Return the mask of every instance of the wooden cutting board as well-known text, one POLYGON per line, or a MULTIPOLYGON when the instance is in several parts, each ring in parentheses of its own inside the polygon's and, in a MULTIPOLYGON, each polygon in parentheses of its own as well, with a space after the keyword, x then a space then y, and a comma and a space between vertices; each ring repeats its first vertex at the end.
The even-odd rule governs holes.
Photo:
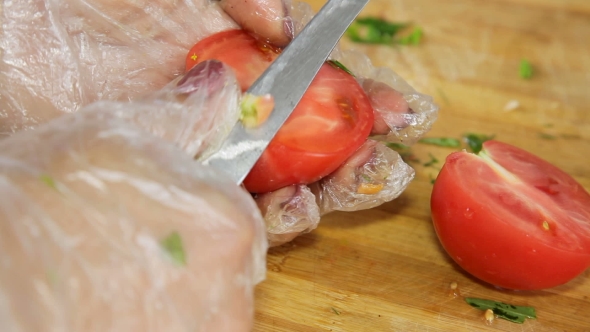
MULTIPOLYGON (((429 205, 432 179, 439 169, 413 164, 417 173, 416 179, 397 200, 370 210, 351 213, 333 213, 323 218, 318 229, 270 252, 268 256, 268 278, 256 289, 256 331, 590 331, 590 270, 568 284, 552 289, 533 292, 501 291, 478 281, 461 271, 445 253, 439 244, 431 223, 429 205), (491 299, 536 307, 538 318, 521 325, 499 320, 488 326, 483 319, 482 312, 470 307, 459 297, 452 297, 449 284, 457 281, 461 295, 491 299)), ((573 176, 590 191, 590 0, 372 0, 362 15, 377 16, 400 22, 413 22, 423 27, 424 37, 421 45, 397 47, 354 45, 344 39, 343 47, 355 47, 368 53, 376 65, 390 67, 406 79, 418 90, 432 95, 441 107, 439 119, 428 136, 458 138, 465 132, 492 134, 498 139, 523 148, 553 163, 573 176), (519 78, 519 61, 526 57, 534 65, 535 73, 531 81, 519 78), (504 108, 511 102, 519 107, 509 111, 504 108)), ((442 162, 453 149, 419 144, 412 148, 417 158, 426 161, 430 153, 442 162)), ((316 12, 325 1, 309 1, 316 12)))

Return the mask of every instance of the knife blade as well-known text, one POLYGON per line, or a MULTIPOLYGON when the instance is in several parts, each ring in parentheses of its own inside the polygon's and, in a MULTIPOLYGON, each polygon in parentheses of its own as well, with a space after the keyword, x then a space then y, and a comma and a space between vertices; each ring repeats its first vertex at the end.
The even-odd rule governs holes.
POLYGON ((206 158, 202 162, 226 173, 237 185, 241 184, 275 135, 293 111, 323 64, 345 31, 365 6, 369 0, 329 0, 284 50, 281 54, 253 84, 246 93, 260 96, 268 94, 273 96, 275 104, 274 108, 266 122, 255 128, 245 128, 239 121, 232 129, 218 151, 206 158))

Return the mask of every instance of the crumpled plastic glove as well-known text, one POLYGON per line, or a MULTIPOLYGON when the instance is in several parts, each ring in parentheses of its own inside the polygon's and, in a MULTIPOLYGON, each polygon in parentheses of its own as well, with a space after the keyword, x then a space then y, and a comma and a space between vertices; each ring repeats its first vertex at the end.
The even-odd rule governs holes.
POLYGON ((0 37, 0 138, 22 129, 28 129, 64 114, 75 112, 85 105, 98 100, 131 100, 160 89, 183 72, 185 56, 189 48, 203 38, 217 32, 239 26, 223 9, 224 7, 243 26, 278 44, 286 44, 292 32, 285 5, 281 0, 258 0, 254 1, 230 0, 215 1, 203 0, 176 1, 172 0, 74 0, 68 1, 48 0, 3 1, 0 16, 2 27, 0 37))
POLYGON ((208 16, 195 34, 210 34, 208 27, 236 26, 218 7, 203 1, 179 4, 180 9, 163 2, 143 3, 130 12, 131 1, 60 2, 51 0, 6 2, 2 11, 1 108, 3 134, 12 136, 0 139, 0 251, 0 331, 248 331, 252 328, 254 286, 264 278, 267 243, 263 220, 250 195, 214 170, 194 162, 192 155, 204 153, 222 139, 238 116, 239 90, 231 70, 216 61, 207 63, 170 82, 182 67, 167 56, 177 54, 179 59, 187 51, 164 31, 181 30, 182 19, 208 16), (161 14, 168 9, 171 16, 161 14), (178 24, 171 24, 174 15, 178 24))
MULTIPOLYGON (((292 240, 297 236, 311 231, 318 226, 321 216, 333 211, 355 211, 372 208, 395 199, 405 190, 415 175, 413 168, 403 161, 399 154, 386 146, 387 143, 402 143, 406 145, 412 145, 428 132, 438 116, 438 106, 434 104, 431 97, 417 92, 401 77, 387 68, 375 68, 366 55, 354 50, 341 51, 337 47, 329 58, 343 63, 354 75, 367 94, 375 112, 375 119, 370 137, 339 169, 317 182, 309 185, 293 185, 268 193, 256 195, 255 199, 264 217, 267 227, 267 234, 270 246, 277 246, 292 240)), ((306 3, 294 3, 290 10, 293 18, 295 35, 313 16, 313 12, 306 3)))
MULTIPOLYGON (((31 98, 17 99, 16 108, 11 98, 1 99, 9 101, 7 116, 18 121, 8 121, 7 132, 32 126, 64 112, 75 112, 80 106, 97 99, 133 99, 160 86, 181 70, 180 61, 192 44, 210 33, 236 27, 215 5, 201 1, 188 6, 170 7, 163 25, 155 19, 162 13, 145 15, 144 6, 135 7, 135 15, 126 16, 130 5, 126 1, 119 4, 123 7, 104 15, 92 15, 95 11, 87 11, 88 5, 84 2, 58 13, 63 22, 73 22, 63 35, 63 29, 51 29, 54 20, 41 21, 50 27, 43 31, 50 33, 43 40, 53 40, 65 50, 63 54, 73 54, 87 61, 73 66, 77 58, 72 56, 65 61, 56 57, 47 60, 44 56, 53 53, 41 48, 40 66, 21 65, 15 74, 8 70, 3 84, 14 95, 23 95, 31 98), (204 28, 196 24, 189 29, 183 30, 186 25, 172 24, 179 17, 187 21, 193 20, 195 7, 215 24, 204 28), (50 71, 60 73, 56 66, 65 68, 63 75, 53 75, 59 84, 48 86, 40 73, 50 71), (104 28, 97 33, 84 27, 90 22, 104 28), (27 90, 29 82, 34 82, 43 89, 27 90), (80 77, 84 78, 85 90, 77 90, 80 77), (91 70, 78 72, 87 62, 91 70), (171 32, 179 36, 170 39, 171 32), (44 103, 49 107, 35 107, 44 103), (83 19, 88 15, 93 17, 89 20, 83 19), (55 90, 55 86, 67 88, 55 90), (33 110, 51 110, 39 112, 33 110)), ((374 206, 397 197, 413 177, 413 171, 394 153, 381 153, 383 147, 381 143, 373 146, 370 154, 357 153, 369 158, 360 163, 357 155, 351 157, 347 165, 353 162, 358 167, 342 167, 355 173, 357 195, 347 195, 356 188, 346 181, 346 186, 339 186, 338 181, 328 181, 332 176, 308 187, 303 185, 301 192, 314 193, 315 203, 310 195, 306 195, 309 208, 300 214, 292 214, 293 220, 274 219, 274 214, 265 214, 272 246, 285 241, 272 241, 273 230, 280 230, 276 235, 289 234, 288 238, 316 227, 321 214, 337 209, 350 210, 374 206), (361 183, 367 174, 357 172, 362 163, 364 170, 375 164, 384 166, 383 170, 406 181, 389 181, 385 183, 361 183), (384 187, 376 193, 358 193, 360 186, 384 187), (340 192, 339 199, 330 193, 340 192), (328 201, 322 197, 331 197, 328 201)), ((352 62, 343 60, 356 74, 371 99, 378 116, 374 128, 375 138, 390 141, 401 141, 410 144, 427 131, 436 117, 436 108, 428 97, 417 93, 391 71, 374 69, 366 58, 352 52, 339 54, 336 50, 333 58, 340 59, 353 58, 352 62), (391 109, 389 99, 394 99, 398 109, 391 109)), ((267 15, 268 26, 288 38, 291 32, 295 33, 311 16, 309 8, 301 4, 279 6, 274 2, 275 6, 262 6, 255 12, 267 15), (286 12, 301 19, 290 21, 286 12)), ((30 42, 21 42, 12 53, 3 59, 11 68, 19 63, 16 59, 31 51, 30 42)), ((25 35, 20 31, 22 24, 6 25, 16 31, 14 35, 22 41, 25 35)), ((232 8, 230 0, 220 2, 230 13, 232 8)), ((15 15, 14 20, 26 21, 26 15, 15 15)), ((105 9, 104 1, 89 7, 105 9)), ((339 170, 337 178, 345 179, 346 172, 339 170)), ((180 146, 186 148, 193 143, 189 141, 180 146)), ((248 26, 248 19, 243 19, 242 25, 248 26)), ((271 206, 261 205, 263 211, 271 206)), ((261 31, 251 27, 253 33, 261 31)), ((285 42, 277 38, 274 43, 285 42)), ((197 148, 186 152, 199 152, 197 148)))
MULTIPOLYGON (((47 93, 40 95, 36 91, 25 100, 29 103, 49 103, 43 110, 53 110, 50 114, 31 111, 25 103, 12 108, 25 112, 8 112, 8 118, 17 118, 9 128, 13 130, 29 126, 63 112, 71 112, 87 102, 102 98, 113 99, 132 99, 161 85, 180 71, 187 49, 197 41, 211 33, 237 27, 215 4, 200 0, 143 11, 143 4, 133 5, 127 1, 117 3, 100 0, 91 5, 82 2, 54 14, 65 22, 76 22, 66 35, 51 32, 57 29, 47 29, 49 37, 54 37, 66 54, 77 55, 91 65, 92 71, 79 71, 86 63, 56 59, 57 67, 46 62, 18 67, 19 76, 7 71, 5 82, 16 80, 17 84, 6 84, 6 91, 21 95, 21 90, 30 91, 21 87, 33 81, 47 93), (45 81, 33 79, 52 68, 65 68, 62 82, 57 85, 67 87, 83 78, 87 89, 79 92, 72 88, 73 94, 55 94, 56 89, 45 81), (107 15, 95 15, 88 7, 104 9, 115 4, 117 10, 106 10, 107 15), (81 26, 98 23, 102 29, 97 32, 81 26), (193 17, 201 17, 206 24, 195 22, 193 17), (183 21, 194 23, 188 27, 183 21), (165 18, 159 17, 165 12, 165 18)), ((436 118, 437 108, 429 97, 419 94, 392 71, 373 67, 367 57, 355 51, 341 52, 337 49, 331 57, 344 63, 356 74, 367 93, 376 112, 372 138, 384 141, 411 144, 427 132, 436 118)), ((394 176, 384 183, 361 183, 367 178, 350 167, 344 167, 356 174, 357 188, 349 183, 341 187, 337 181, 322 181, 321 190, 315 189, 318 207, 313 207, 311 196, 307 195, 308 210, 297 213, 264 213, 272 246, 284 243, 273 239, 274 234, 299 234, 290 227, 310 231, 316 227, 321 215, 333 210, 349 211, 372 207, 396 198, 406 187, 413 177, 413 170, 401 160, 396 153, 380 154, 375 158, 366 159, 364 169, 375 163, 394 176), (360 185, 372 185, 374 190, 383 184, 383 190, 354 194, 360 185), (280 216, 291 216, 283 221, 280 216)), ((218 3, 246 29, 263 36, 276 45, 283 45, 311 19, 313 13, 306 3, 284 3, 279 0, 262 0, 243 2, 236 0, 223 0, 218 3)), ((13 33, 14 39, 21 41, 15 51, 6 53, 5 62, 32 50, 23 33, 13 33)), ((274 211, 268 203, 268 195, 264 195, 267 199, 256 198, 262 211, 274 211)), ((270 195, 283 202, 292 196, 283 193, 270 195)), ((15 16, 14 21, 23 22, 26 15, 15 16)), ((37 47, 39 54, 51 53, 37 47)), ((21 7, 38 1, 22 3, 21 7)), ((359 166, 357 157, 351 156, 359 166)), ((297 192, 310 192, 309 188, 297 192)), ((51 20, 41 21, 51 25, 51 20)))
POLYGON ((204 151, 208 145, 198 143, 194 137, 207 137, 211 142, 226 134, 218 125, 236 120, 239 90, 232 71, 215 61, 194 68, 186 76, 171 83, 161 91, 133 102, 102 101, 28 131, 22 131, 0 141, 0 291, 0 331, 249 331, 253 323, 254 286, 264 278, 267 242, 263 220, 249 194, 215 170, 198 164, 185 151, 204 151), (211 117, 211 108, 220 110, 211 117))

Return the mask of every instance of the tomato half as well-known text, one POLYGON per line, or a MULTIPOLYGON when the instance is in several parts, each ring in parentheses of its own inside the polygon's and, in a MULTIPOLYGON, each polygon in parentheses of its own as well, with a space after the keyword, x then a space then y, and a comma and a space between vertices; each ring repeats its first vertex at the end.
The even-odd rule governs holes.
POLYGON ((431 198, 432 217, 437 234, 444 248, 456 263, 476 277, 499 287, 520 290, 531 290, 553 287, 567 282, 577 276, 590 266, 590 196, 579 183, 567 174, 549 163, 519 148, 496 141, 486 141, 479 155, 463 152, 456 152, 447 157, 445 164, 435 182, 431 198))
MULTIPOLYGON (((362 145, 370 133, 374 121, 373 109, 368 98, 354 77, 343 70, 325 63, 297 107, 277 134, 243 183, 251 193, 260 193, 269 192, 289 185, 314 182, 336 170, 348 157, 362 145)), ((213 35, 196 44, 188 53, 186 63, 187 70, 202 61, 213 59, 223 62, 233 68, 244 92, 256 80, 279 54, 280 50, 257 40, 244 31, 238 30, 230 30, 213 35)))

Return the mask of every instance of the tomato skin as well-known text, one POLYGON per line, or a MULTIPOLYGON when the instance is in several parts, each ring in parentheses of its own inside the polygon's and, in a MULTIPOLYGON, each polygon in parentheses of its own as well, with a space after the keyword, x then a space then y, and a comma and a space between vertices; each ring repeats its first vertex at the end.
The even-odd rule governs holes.
MULTIPOLYGON (((244 181, 245 188, 252 193, 263 193, 273 191, 292 184, 306 184, 314 182, 333 172, 366 141, 374 123, 374 113, 369 99, 355 78, 341 69, 325 63, 296 108, 276 135, 244 181)), ((264 71, 280 53, 280 50, 262 43, 241 30, 231 30, 214 35, 198 43, 188 53, 186 62, 187 70, 199 62, 211 59, 216 59, 225 63, 234 69, 242 90, 246 90, 264 71)))
POLYGON ((436 233, 444 248, 454 261, 466 271, 478 278, 499 287, 518 290, 532 290, 548 288, 566 283, 580 274, 590 266, 590 196, 573 178, 549 163, 525 151, 501 142, 489 141, 484 143, 484 158, 465 152, 457 152, 449 155, 435 182, 431 198, 431 210, 436 233), (543 184, 552 184, 550 190, 543 184))
POLYGON ((365 142, 372 128, 373 122, 373 111, 368 98, 358 83, 348 73, 324 63, 302 100, 280 130, 244 181, 244 185, 252 192, 267 192, 296 183, 312 183, 333 172, 365 142), (327 96, 325 89, 333 89, 327 96), (314 119, 319 116, 323 119, 314 119))
POLYGON ((234 69, 237 79, 241 86, 242 91, 246 91, 280 53, 279 49, 270 45, 260 42, 242 30, 227 30, 216 34, 204 39, 191 48, 186 58, 186 71, 190 70, 193 66, 203 61, 213 59, 219 60, 234 69))

